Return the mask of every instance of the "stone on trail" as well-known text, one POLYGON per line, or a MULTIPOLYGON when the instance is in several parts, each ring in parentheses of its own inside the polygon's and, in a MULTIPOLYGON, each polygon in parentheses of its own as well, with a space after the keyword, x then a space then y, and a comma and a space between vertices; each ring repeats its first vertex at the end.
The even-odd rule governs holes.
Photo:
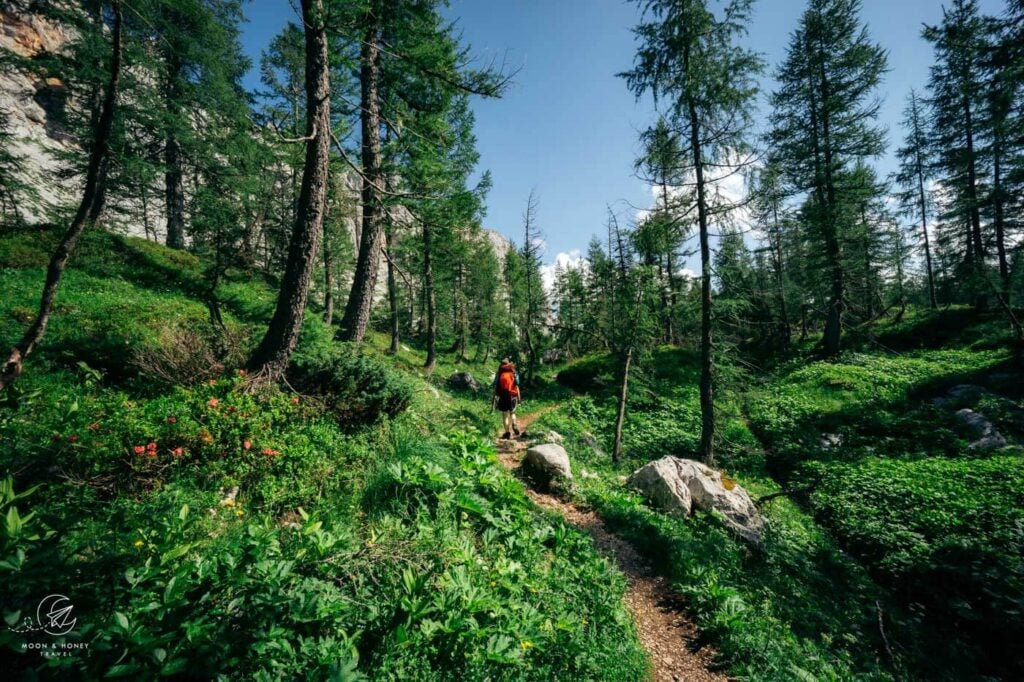
POLYGON ((565 481, 572 481, 573 477, 567 452, 562 446, 556 443, 545 443, 530 447, 527 451, 524 461, 524 466, 532 473, 537 475, 543 483, 548 483, 556 478, 565 481))
POLYGON ((627 481, 628 486, 638 491, 655 506, 671 514, 684 517, 690 514, 694 507, 704 511, 718 511, 723 515, 727 526, 743 539, 755 545, 761 545, 764 528, 764 520, 746 491, 721 473, 697 461, 668 456, 651 462, 634 472, 627 481))
POLYGON ((477 391, 480 389, 480 385, 469 372, 462 371, 453 373, 449 378, 447 382, 450 387, 457 389, 477 391))
POLYGON ((964 408, 955 413, 957 418, 975 434, 976 439, 969 444, 969 449, 992 449, 1004 447, 1007 443, 1005 438, 985 416, 968 408, 964 408))

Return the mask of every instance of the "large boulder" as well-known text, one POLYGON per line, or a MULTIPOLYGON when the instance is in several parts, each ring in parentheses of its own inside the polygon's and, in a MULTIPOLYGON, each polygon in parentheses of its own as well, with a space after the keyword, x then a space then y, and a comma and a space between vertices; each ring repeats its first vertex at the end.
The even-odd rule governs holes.
POLYGON ((527 451, 524 463, 525 468, 542 484, 548 484, 553 481, 568 482, 572 481, 573 477, 567 452, 562 446, 556 443, 545 443, 532 446, 527 451))
POLYGON ((447 380, 448 385, 452 388, 462 390, 478 391, 480 386, 476 379, 468 372, 462 371, 453 373, 447 380))
POLYGON ((746 491, 721 473, 697 461, 667 456, 641 467, 630 476, 625 484, 639 492, 655 506, 671 514, 683 517, 688 516, 694 508, 709 512, 714 511, 721 513, 728 527, 743 539, 756 545, 761 545, 764 528, 764 520, 746 491))
POLYGON ((956 416, 974 435, 976 439, 969 444, 969 449, 994 449, 1004 447, 1007 443, 1005 438, 985 416, 968 408, 956 411, 956 416))

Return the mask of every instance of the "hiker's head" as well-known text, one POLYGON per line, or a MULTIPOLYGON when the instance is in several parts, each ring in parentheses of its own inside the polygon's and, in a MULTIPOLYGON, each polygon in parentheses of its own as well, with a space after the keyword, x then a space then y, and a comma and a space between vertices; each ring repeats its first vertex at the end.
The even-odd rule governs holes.
POLYGON ((504 365, 511 364, 511 362, 510 358, 506 357, 503 357, 500 363, 504 365))

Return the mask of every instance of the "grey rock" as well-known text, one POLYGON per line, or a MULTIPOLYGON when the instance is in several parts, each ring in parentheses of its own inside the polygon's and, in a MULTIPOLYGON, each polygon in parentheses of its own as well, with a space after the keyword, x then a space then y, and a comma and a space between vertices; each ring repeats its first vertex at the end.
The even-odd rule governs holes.
POLYGON ((472 375, 468 372, 463 371, 454 373, 448 378, 447 382, 450 387, 457 389, 476 391, 480 389, 480 385, 472 375))
POLYGON ((956 411, 956 417, 971 430, 976 438, 968 445, 969 449, 992 449, 1004 447, 1007 443, 1005 438, 985 416, 968 408, 956 411))
POLYGON ((538 475, 545 483, 555 479, 569 481, 573 480, 568 454, 562 446, 556 443, 545 443, 532 446, 527 451, 523 465, 533 473, 538 475))
POLYGON ((763 538, 764 520, 747 492, 740 485, 724 480, 722 473, 694 460, 667 456, 649 463, 634 472, 627 481, 627 486, 639 492, 655 506, 670 514, 686 518, 695 508, 708 512, 717 512, 721 514, 727 526, 743 539, 755 545, 761 545, 763 538))
POLYGON ((560 445, 565 441, 562 435, 555 431, 552 430, 548 432, 546 437, 549 442, 555 443, 560 445))
POLYGON ((843 442, 843 437, 841 434, 829 433, 821 434, 820 441, 821 446, 827 448, 833 448, 842 446, 843 442))

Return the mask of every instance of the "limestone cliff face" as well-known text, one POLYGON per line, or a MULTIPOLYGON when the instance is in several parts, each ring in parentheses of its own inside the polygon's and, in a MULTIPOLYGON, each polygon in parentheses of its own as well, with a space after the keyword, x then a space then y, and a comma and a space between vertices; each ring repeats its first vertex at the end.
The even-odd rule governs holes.
MULTIPOLYGON (((59 79, 38 77, 30 73, 0 70, 0 109, 7 115, 10 131, 13 135, 12 151, 25 160, 25 177, 38 191, 42 206, 24 209, 23 218, 31 223, 46 220, 50 213, 73 202, 79 189, 78 182, 62 182, 57 178, 60 169, 59 154, 75 148, 77 143, 59 124, 60 114, 69 105, 67 89, 59 79)), ((45 52, 59 53, 73 36, 64 27, 50 23, 36 15, 14 11, 14 5, 0 9, 0 51, 8 51, 25 58, 35 57, 45 52)))
MULTIPOLYGON (((80 105, 60 79, 42 77, 29 71, 0 70, 0 111, 6 112, 12 138, 12 151, 24 160, 25 179, 37 189, 40 205, 22 208, 22 217, 31 224, 56 219, 61 212, 75 209, 81 190, 81 178, 65 179, 61 177, 62 155, 79 150, 79 141, 60 124, 68 111, 80 105)), ((61 53, 75 37, 70 30, 27 11, 27 3, 7 0, 0 8, 0 51, 7 51, 28 59, 47 53, 61 53)), ((157 181, 148 194, 145 204, 134 199, 116 198, 117 210, 108 211, 104 218, 104 227, 129 235, 164 240, 165 212, 162 181, 157 181)), ((345 227, 349 238, 355 248, 362 226, 360 200, 362 180, 356 172, 348 172, 331 184, 335 198, 340 197, 346 207, 345 227)), ((494 249, 502 266, 508 251, 515 247, 510 240, 496 231, 485 229, 484 236, 494 249)), ((391 208, 393 221, 398 225, 398 238, 417 229, 414 218, 405 207, 391 208)), ((376 291, 378 299, 386 298, 386 262, 380 269, 376 291)), ((187 194, 195 189, 186 186, 187 194)))

